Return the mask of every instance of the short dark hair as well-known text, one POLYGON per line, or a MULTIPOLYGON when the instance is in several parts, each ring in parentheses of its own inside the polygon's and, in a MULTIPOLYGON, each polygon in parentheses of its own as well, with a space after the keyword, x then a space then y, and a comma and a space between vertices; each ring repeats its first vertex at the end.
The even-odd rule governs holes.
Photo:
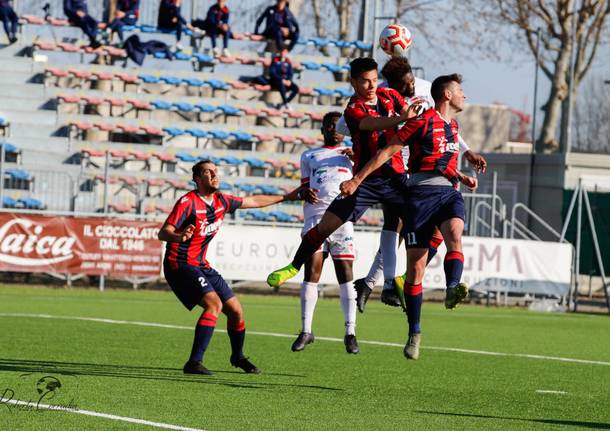
POLYGON ((203 169, 203 165, 209 163, 214 164, 213 160, 208 159, 204 159, 199 161, 192 167, 192 173, 193 179, 201 175, 203 169))
POLYGON ((367 57, 360 57, 355 59, 350 62, 350 78, 354 79, 358 78, 362 73, 367 72, 373 70, 377 70, 378 66, 377 62, 373 58, 367 57))
POLYGON ((389 86, 392 87, 396 84, 401 82, 406 74, 411 74, 412 70, 411 66, 406 58, 394 56, 385 64, 381 71, 381 73, 384 78, 388 83, 389 86))
POLYGON ((326 127, 330 122, 333 118, 337 118, 341 117, 342 114, 340 112, 336 111, 332 111, 325 114, 322 120, 322 127, 326 127))
POLYGON ((449 86, 453 82, 461 84, 463 80, 460 74, 455 73, 453 74, 440 76, 435 79, 432 83, 431 88, 431 95, 435 102, 440 101, 443 96, 444 92, 449 86))

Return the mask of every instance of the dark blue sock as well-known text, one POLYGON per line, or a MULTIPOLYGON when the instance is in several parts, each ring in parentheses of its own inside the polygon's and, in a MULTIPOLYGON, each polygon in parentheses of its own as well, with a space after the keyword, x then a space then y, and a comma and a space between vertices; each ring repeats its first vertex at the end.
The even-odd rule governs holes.
POLYGON ((245 323, 242 319, 239 324, 233 327, 228 326, 227 331, 230 341, 232 352, 231 357, 236 359, 244 357, 243 350, 244 343, 245 339, 245 323))
POLYGON ((204 311, 197 323, 191 354, 189 360, 192 361, 202 361, 204 353, 208 346, 214 332, 217 319, 217 317, 204 311))
POLYGON ((420 325, 420 320, 423 297, 423 292, 421 283, 415 285, 407 282, 404 289, 405 299, 407 310, 407 316, 409 327, 409 334, 416 334, 421 332, 420 325))
POLYGON ((458 251, 449 251, 445 257, 444 264, 444 270, 446 278, 446 286, 450 288, 454 287, 460 282, 463 270, 463 263, 464 257, 462 253, 458 251))
POLYGON ((427 261, 426 265, 428 265, 437 253, 438 249, 438 247, 442 244, 443 240, 443 238, 439 231, 437 229, 433 235, 430 241, 428 249, 428 254, 427 261))

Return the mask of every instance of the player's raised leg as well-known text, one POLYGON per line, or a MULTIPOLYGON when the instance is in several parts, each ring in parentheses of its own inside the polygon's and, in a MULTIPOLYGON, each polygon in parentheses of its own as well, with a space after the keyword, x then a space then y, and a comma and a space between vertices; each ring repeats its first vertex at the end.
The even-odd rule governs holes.
POLYGON ((297 275, 304 263, 315 253, 329 235, 346 222, 331 212, 326 211, 322 217, 320 223, 312 228, 304 235, 292 261, 290 264, 271 273, 267 279, 267 283, 272 287, 278 287, 290 279, 297 275))
POLYGON ((464 257, 462 251, 462 246, 461 239, 464 227, 464 221, 460 218, 455 217, 445 221, 441 224, 440 228, 446 243, 447 249, 447 253, 444 260, 444 267, 447 288, 446 292, 445 307, 448 309, 453 309, 466 298, 468 291, 466 284, 460 282, 463 270, 464 257))

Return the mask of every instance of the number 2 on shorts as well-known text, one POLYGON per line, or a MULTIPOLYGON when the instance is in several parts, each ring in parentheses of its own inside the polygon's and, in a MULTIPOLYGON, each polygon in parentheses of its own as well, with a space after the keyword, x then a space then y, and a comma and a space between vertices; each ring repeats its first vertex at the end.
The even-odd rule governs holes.
POLYGON ((205 278, 203 277, 199 277, 198 280, 199 281, 201 286, 204 287, 206 287, 208 284, 205 278))

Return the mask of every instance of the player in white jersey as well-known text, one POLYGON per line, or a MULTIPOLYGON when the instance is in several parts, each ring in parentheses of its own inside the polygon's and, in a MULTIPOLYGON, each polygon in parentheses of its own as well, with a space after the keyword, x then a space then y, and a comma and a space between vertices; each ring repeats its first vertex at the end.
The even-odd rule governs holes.
MULTIPOLYGON (((399 293, 395 291, 396 284, 387 282, 389 278, 396 276, 396 252, 399 242, 400 221, 397 215, 384 209, 384 225, 381 233, 380 246, 367 276, 354 282, 357 293, 357 303, 359 311, 363 312, 367 300, 378 280, 383 276, 385 280, 382 295, 382 302, 388 305, 395 306, 401 305, 399 293)), ((415 77, 407 59, 402 57, 392 57, 383 67, 381 73, 386 81, 383 85, 395 89, 404 97, 408 104, 420 104, 424 110, 435 106, 430 90, 432 85, 429 81, 415 77)), ((460 151, 477 172, 484 172, 486 168, 486 160, 481 156, 470 149, 462 137, 458 135, 460 151)), ((429 261, 433 258, 443 237, 439 234, 434 236, 429 249, 428 257, 429 261)), ((403 159, 406 165, 409 157, 409 149, 406 145, 403 149, 403 159)), ((343 122, 341 118, 338 127, 339 132, 344 133, 343 122)))
MULTIPOLYGON (((359 350, 355 334, 356 306, 356 292, 353 285, 353 262, 355 255, 353 240, 353 223, 347 222, 332 234, 305 265, 304 279, 300 293, 302 329, 292 346, 292 351, 300 351, 315 340, 312 330, 313 315, 318 296, 318 285, 325 257, 330 254, 333 260, 340 289, 340 300, 345 322, 345 334, 344 341, 347 353, 357 354, 359 350)), ((322 122, 323 146, 305 151, 301 157, 302 187, 306 187, 300 193, 305 201, 303 234, 318 224, 327 208, 339 193, 339 184, 352 178, 352 163, 349 157, 351 148, 341 145, 344 136, 336 132, 336 124, 341 115, 338 111, 325 114, 322 122)))

